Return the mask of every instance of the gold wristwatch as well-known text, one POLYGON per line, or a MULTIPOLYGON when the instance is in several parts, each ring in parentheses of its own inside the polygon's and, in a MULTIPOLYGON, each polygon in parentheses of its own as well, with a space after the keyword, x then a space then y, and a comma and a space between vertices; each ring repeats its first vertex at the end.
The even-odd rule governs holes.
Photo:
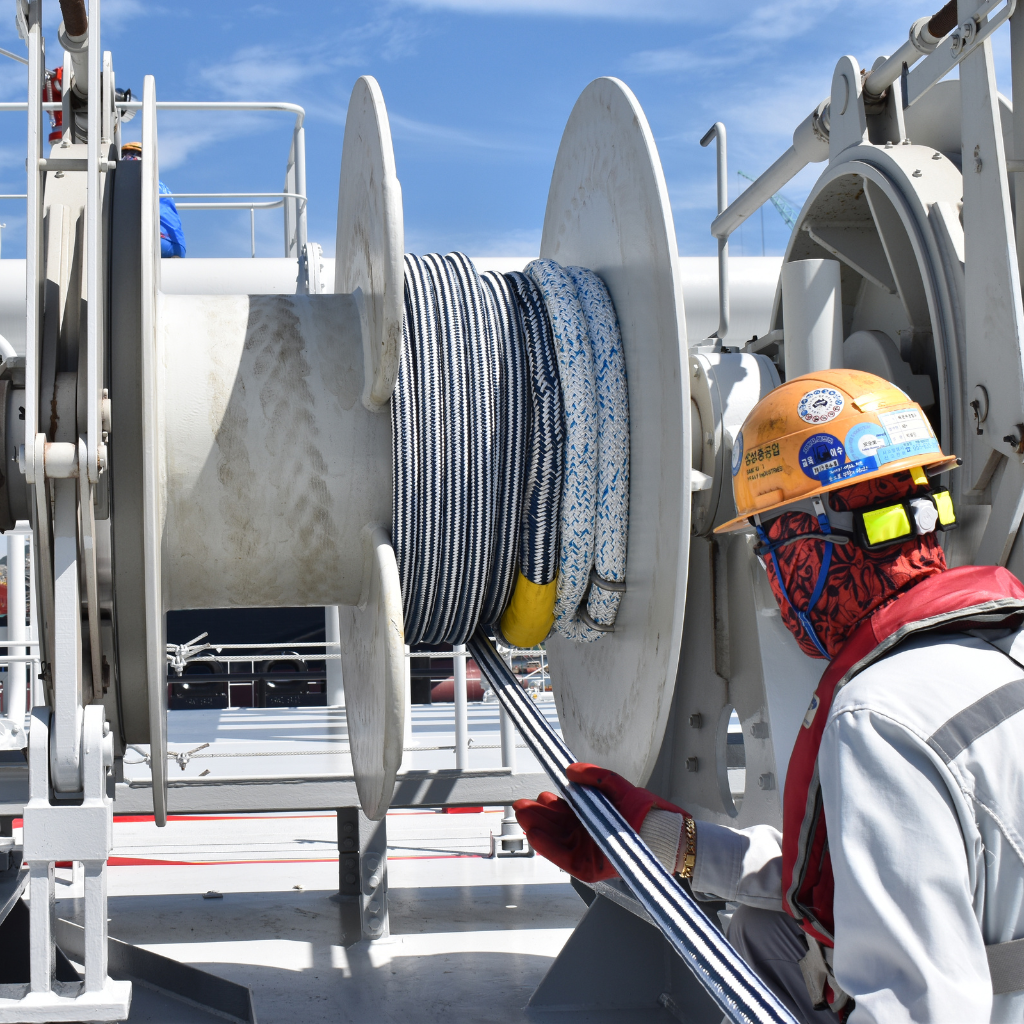
POLYGON ((685 816, 684 825, 686 836, 686 843, 682 868, 677 872, 679 879, 692 879, 696 856, 696 822, 691 816, 685 816))

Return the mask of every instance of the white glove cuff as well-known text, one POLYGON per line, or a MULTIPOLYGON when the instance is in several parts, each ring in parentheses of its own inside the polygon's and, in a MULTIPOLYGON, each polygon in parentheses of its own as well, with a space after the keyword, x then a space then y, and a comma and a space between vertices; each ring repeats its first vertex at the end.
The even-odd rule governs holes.
POLYGON ((664 867, 670 872, 675 872, 684 823, 684 816, 678 813, 652 808, 646 816, 639 832, 641 838, 664 867))

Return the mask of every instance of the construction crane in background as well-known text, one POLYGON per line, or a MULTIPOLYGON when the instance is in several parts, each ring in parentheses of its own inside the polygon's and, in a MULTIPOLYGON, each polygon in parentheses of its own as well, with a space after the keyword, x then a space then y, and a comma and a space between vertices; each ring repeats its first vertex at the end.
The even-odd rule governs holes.
MULTIPOLYGON (((787 199, 780 193, 776 193, 770 197, 770 201, 779 213, 789 229, 792 230, 795 225, 797 217, 800 209, 787 199)), ((737 170, 737 174, 748 181, 753 182, 754 178, 741 170, 737 170)))

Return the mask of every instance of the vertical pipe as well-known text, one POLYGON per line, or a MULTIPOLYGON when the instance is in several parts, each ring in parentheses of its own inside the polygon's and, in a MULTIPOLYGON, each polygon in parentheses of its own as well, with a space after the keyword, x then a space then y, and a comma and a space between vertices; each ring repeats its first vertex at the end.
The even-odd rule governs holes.
MULTIPOLYGON (((1018 5, 1010 19, 1011 67, 1012 81, 1014 153, 1006 155, 1020 161, 1024 156, 1024 5, 1018 5)), ((1017 172, 1012 175, 1016 212, 1016 241, 1018 265, 1022 281, 1024 281, 1024 191, 1024 172, 1017 172)))
POLYGON ((410 649, 407 644, 404 648, 405 653, 404 666, 404 698, 405 706, 403 747, 408 749, 414 746, 412 711, 411 684, 411 666, 410 649))
POLYGON ((820 370, 842 368, 842 346, 843 336, 840 262, 828 259, 795 260, 783 264, 781 276, 784 329, 785 370, 787 379, 820 370))
POLYGON ((468 720, 466 672, 467 656, 466 645, 453 645, 454 706, 455 723, 456 769, 468 769, 468 720))
MULTIPOLYGON (((339 658, 326 661, 326 701, 328 706, 345 706, 345 697, 342 666, 339 658)), ((340 627, 339 610, 337 606, 325 606, 325 626, 326 654, 340 655, 340 627)))
POLYGON ((295 151, 295 178, 297 194, 303 198, 296 200, 296 240, 299 258, 302 258, 307 240, 306 170, 304 129, 300 123, 295 129, 294 137, 295 151))
POLYGON ((514 775, 516 771, 516 750, 514 725, 503 706, 500 709, 500 736, 502 767, 508 767, 514 775))
POLYGON ((255 258, 256 254, 255 229, 255 208, 253 203, 250 207, 251 248, 251 258, 255 258))
POLYGON ((31 534, 28 535, 29 545, 27 555, 29 562, 29 618, 28 639, 36 643, 29 653, 37 655, 37 659, 30 663, 30 683, 32 697, 31 701, 32 707, 41 706, 46 703, 43 682, 40 677, 41 673, 39 635, 39 616, 35 549, 31 544, 31 534))
MULTIPOLYGON (((17 527, 7 535, 7 633, 9 642, 26 640, 25 595, 25 535, 17 527)), ((19 729, 23 729, 26 710, 26 663, 8 665, 8 695, 5 703, 7 716, 19 729)), ((8 653, 16 656, 28 653, 24 646, 8 646, 8 653)))
POLYGON ((99 992, 104 989, 107 977, 108 959, 107 878, 105 861, 85 861, 84 866, 84 895, 85 927, 84 944, 85 992, 99 992))
MULTIPOLYGON (((85 437, 87 445, 88 477, 92 484, 98 483, 98 457, 100 442, 100 395, 101 387, 100 339, 104 338, 103 305, 101 298, 104 294, 102 248, 104 240, 101 216, 105 174, 100 172, 102 91, 100 87, 102 62, 100 0, 90 0, 88 36, 88 109, 86 228, 87 263, 86 399, 87 411, 85 437)), ((92 490, 82 480, 82 502, 92 502, 92 490)))
MULTIPOLYGON (((728 177, 726 131, 724 124, 717 121, 701 140, 701 147, 709 145, 712 139, 716 139, 717 181, 717 200, 719 215, 728 207, 728 177)), ((720 321, 715 336, 722 342, 728 333, 730 312, 728 264, 728 235, 718 238, 719 300, 720 321)))
MULTIPOLYGON (((39 413, 39 345, 41 337, 41 304, 43 280, 42 263, 42 176, 37 163, 41 155, 42 125, 42 82, 44 58, 42 48, 41 23, 41 0, 31 0, 29 7, 27 135, 26 187, 27 197, 26 271, 27 334, 26 385, 24 396, 26 409, 25 424, 26 452, 30 450, 38 431, 39 413)), ((29 484, 35 483, 34 460, 28 460, 26 464, 29 484)))
POLYGON ((29 934, 30 950, 30 986, 32 993, 51 993, 55 970, 55 955, 53 937, 55 911, 54 896, 54 862, 33 861, 29 864, 30 922, 29 934))

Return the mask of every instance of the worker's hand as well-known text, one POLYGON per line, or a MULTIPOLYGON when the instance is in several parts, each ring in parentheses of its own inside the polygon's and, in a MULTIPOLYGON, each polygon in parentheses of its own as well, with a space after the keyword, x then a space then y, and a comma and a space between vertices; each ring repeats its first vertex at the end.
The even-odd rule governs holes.
MULTIPOLYGON (((518 822, 523 829, 531 846, 542 855, 575 877, 585 882, 593 882, 614 877, 618 874, 586 830, 566 801, 549 792, 542 792, 536 801, 520 800, 513 804, 518 822)), ((593 786, 603 792, 635 831, 639 832, 649 811, 654 807, 690 817, 685 811, 642 788, 634 786, 618 774, 591 764, 576 763, 569 766, 566 773, 571 782, 593 786)))

